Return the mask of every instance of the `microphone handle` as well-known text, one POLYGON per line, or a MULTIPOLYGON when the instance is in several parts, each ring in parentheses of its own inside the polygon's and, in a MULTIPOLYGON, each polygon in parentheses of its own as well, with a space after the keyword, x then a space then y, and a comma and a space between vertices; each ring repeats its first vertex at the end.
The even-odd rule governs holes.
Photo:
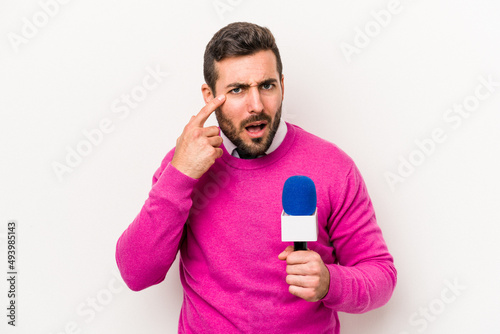
POLYGON ((307 242, 294 242, 294 251, 307 250, 307 242))

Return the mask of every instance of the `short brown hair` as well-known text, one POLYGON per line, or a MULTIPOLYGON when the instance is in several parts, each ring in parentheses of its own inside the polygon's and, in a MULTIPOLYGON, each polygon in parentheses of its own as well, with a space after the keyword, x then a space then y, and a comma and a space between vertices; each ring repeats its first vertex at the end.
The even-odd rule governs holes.
POLYGON ((282 64, 278 48, 273 35, 269 29, 258 25, 246 22, 236 22, 228 25, 217 32, 206 46, 204 57, 204 75, 205 81, 215 95, 215 84, 218 78, 218 74, 215 67, 215 63, 229 57, 251 55, 259 51, 266 50, 270 50, 276 55, 277 69, 280 80, 282 76, 282 64))

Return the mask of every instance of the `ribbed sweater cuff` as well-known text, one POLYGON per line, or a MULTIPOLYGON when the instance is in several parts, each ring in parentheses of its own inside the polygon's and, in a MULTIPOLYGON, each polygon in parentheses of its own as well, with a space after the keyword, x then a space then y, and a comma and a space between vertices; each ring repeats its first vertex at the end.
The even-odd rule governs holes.
POLYGON ((342 301, 343 296, 342 295, 343 287, 342 274, 336 264, 325 264, 330 274, 330 281, 328 293, 326 295, 322 300, 325 305, 330 308, 335 309, 335 306, 339 305, 342 301))
MULTIPOLYGON (((176 195, 176 197, 181 198, 189 197, 191 194, 195 185, 199 180, 190 177, 181 172, 169 163, 168 164, 159 177, 157 183, 153 187, 151 191, 154 195, 159 195, 160 197, 164 197, 168 194, 172 195, 176 195)), ((150 192, 150 196, 152 195, 150 192)))

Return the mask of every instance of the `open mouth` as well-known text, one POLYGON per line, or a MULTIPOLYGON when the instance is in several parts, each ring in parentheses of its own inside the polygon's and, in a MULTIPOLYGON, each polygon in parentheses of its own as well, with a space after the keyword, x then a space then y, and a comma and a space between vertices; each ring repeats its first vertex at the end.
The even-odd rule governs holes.
POLYGON ((255 122, 248 124, 250 125, 245 126, 245 129, 250 137, 259 137, 263 135, 266 127, 267 126, 267 122, 265 121, 258 121, 260 122, 255 122))

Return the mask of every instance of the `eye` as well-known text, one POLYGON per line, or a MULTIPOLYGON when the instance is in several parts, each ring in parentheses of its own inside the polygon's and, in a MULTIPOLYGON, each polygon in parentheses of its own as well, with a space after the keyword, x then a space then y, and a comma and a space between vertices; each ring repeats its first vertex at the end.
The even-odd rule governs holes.
POLYGON ((265 90, 269 90, 273 88, 274 86, 274 84, 266 83, 267 84, 263 84, 261 87, 265 90))
POLYGON ((241 87, 238 87, 233 89, 229 92, 236 94, 242 93, 240 92, 242 91, 241 87))

